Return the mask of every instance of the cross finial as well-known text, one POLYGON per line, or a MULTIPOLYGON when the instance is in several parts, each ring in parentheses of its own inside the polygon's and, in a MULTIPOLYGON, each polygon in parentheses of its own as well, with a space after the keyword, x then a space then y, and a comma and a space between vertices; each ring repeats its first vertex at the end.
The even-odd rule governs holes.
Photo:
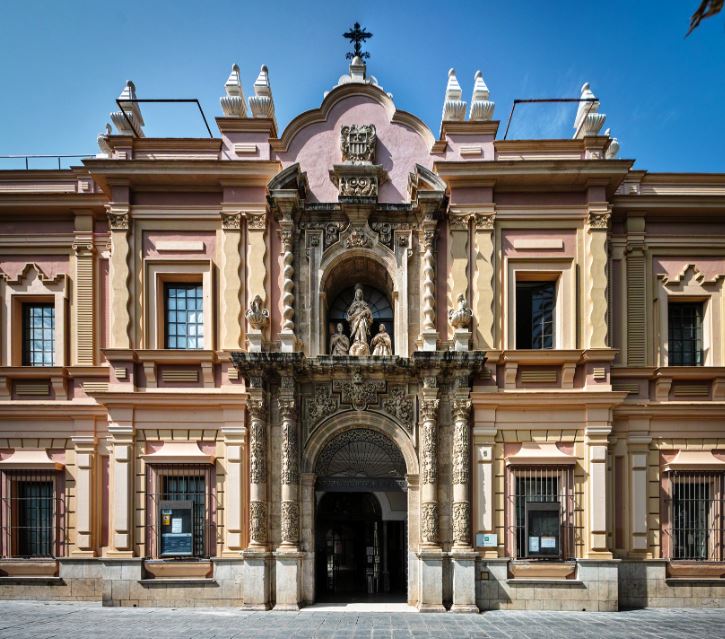
POLYGON ((374 35, 366 31, 364 27, 362 29, 357 21, 350 30, 343 34, 343 37, 354 43, 354 51, 346 53, 346 59, 352 59, 355 57, 359 57, 362 59, 366 59, 370 57, 369 52, 362 51, 361 44, 374 35))

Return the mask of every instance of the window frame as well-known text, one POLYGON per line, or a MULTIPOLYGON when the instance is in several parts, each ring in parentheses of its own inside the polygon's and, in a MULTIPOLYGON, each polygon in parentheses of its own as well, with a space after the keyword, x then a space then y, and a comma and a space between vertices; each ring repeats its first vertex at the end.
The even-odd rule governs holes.
POLYGON ((516 349, 537 350, 553 350, 556 345, 558 280, 545 279, 537 280, 533 280, 517 278, 515 285, 515 309, 516 316, 514 340, 516 349), (546 336, 550 337, 550 346, 538 346, 534 345, 535 325, 533 321, 534 307, 534 295, 531 291, 529 294, 529 308, 532 316, 527 324, 529 329, 529 333, 527 341, 528 345, 523 345, 519 329, 521 317, 520 298, 520 289, 526 289, 533 291, 536 286, 542 288, 545 286, 553 288, 551 315, 550 313, 550 333, 542 335, 542 343, 546 342, 546 336))
MULTIPOLYGON (((677 297, 669 297, 667 303, 667 314, 668 322, 667 326, 668 360, 668 366, 704 366, 705 347, 704 346, 704 332, 706 301, 701 300, 677 297), (673 348, 673 317, 673 309, 678 307, 681 309, 685 307, 697 307, 699 311, 699 326, 695 329, 698 334, 694 337, 695 346, 691 353, 686 353, 684 349, 680 348, 676 351, 673 348), (684 361, 675 362, 673 356, 675 352, 680 356, 687 354, 693 356, 694 363, 684 363, 684 361), (696 347, 699 340, 699 349, 696 347)), ((678 342, 682 343, 687 341, 681 338, 678 342)), ((681 324, 679 329, 682 333, 684 329, 681 324)))
MULTIPOLYGON (((53 300, 31 300, 25 299, 20 301, 20 307, 21 349, 21 366, 48 367, 52 367, 56 365, 56 337, 55 333, 56 323, 56 313, 55 305, 53 300), (30 353, 39 352, 33 349, 28 350, 28 346, 33 340, 27 335, 33 327, 29 325, 30 318, 28 312, 31 308, 40 309, 48 309, 52 311, 52 324, 50 332, 50 348, 51 362, 48 364, 43 363, 39 364, 32 363, 30 353)), ((46 351, 42 349, 43 358, 44 360, 46 351)), ((45 336, 40 342, 45 343, 45 336)), ((41 319, 46 319, 42 315, 41 319)))
POLYGON ((0 471, 0 519, 2 523, 0 527, 0 557, 5 558, 32 559, 50 559, 65 556, 68 543, 67 534, 66 502, 64 472, 55 470, 12 469, 0 471), (18 536, 21 527, 19 505, 21 499, 18 494, 20 484, 51 483, 52 491, 50 498, 53 507, 50 516, 50 538, 48 542, 51 553, 20 553, 21 540, 18 536))
MULTIPOLYGON (((203 350, 205 329, 203 313, 204 294, 202 281, 182 282, 171 280, 162 282, 164 336, 163 337, 163 348, 167 350, 203 350), (183 323, 176 321, 172 323, 176 326, 186 326, 186 332, 183 336, 177 332, 173 337, 177 339, 182 338, 186 340, 187 346, 169 346, 171 337, 170 329, 171 323, 170 316, 172 311, 170 307, 172 298, 169 294, 170 288, 174 288, 178 291, 187 291, 184 297, 186 307, 183 311, 189 313, 188 303, 191 298, 202 307, 191 309, 202 314, 202 322, 188 322, 183 323), (194 336, 190 335, 189 328, 192 326, 201 326, 201 345, 199 345, 198 334, 194 336), (197 345, 192 348, 188 346, 188 340, 194 337, 197 339, 197 345), (198 289, 200 294, 189 297, 188 292, 193 289, 198 289)), ((177 294, 175 298, 177 304, 181 297, 177 294)), ((177 313, 181 310, 176 307, 172 312, 177 313)))

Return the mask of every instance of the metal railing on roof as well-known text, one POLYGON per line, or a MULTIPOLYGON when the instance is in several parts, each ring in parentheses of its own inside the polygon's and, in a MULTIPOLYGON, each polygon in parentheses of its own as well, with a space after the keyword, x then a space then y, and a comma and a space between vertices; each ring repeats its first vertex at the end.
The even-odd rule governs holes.
POLYGON ((81 158, 88 158, 95 157, 95 154, 70 155, 61 155, 29 154, 25 155, 21 154, 17 155, 0 155, 0 161, 5 160, 23 160, 25 170, 29 170, 33 167, 30 166, 30 161, 34 159, 53 159, 57 160, 57 165, 58 171, 62 169, 62 159, 81 158))

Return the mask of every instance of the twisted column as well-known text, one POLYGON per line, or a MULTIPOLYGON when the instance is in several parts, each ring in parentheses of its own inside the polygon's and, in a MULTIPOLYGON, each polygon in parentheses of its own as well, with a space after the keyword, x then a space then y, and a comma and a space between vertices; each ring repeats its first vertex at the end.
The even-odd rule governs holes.
POLYGON ((434 231, 426 231, 424 235, 423 277, 423 331, 435 331, 435 267, 433 251, 434 231))
POLYGON ((282 297, 283 307, 283 315, 282 332, 294 332, 295 325, 294 320, 295 313, 294 274, 293 233, 291 228, 282 230, 283 258, 283 293, 282 297))
POLYGON ((437 435, 437 416, 439 404, 439 399, 422 399, 420 406, 421 438, 421 538, 423 546, 438 546, 439 540, 439 509, 437 495, 437 435))
POLYGON ((250 399, 248 405, 250 416, 249 442, 250 452, 250 548, 265 549, 268 543, 267 482, 267 409, 265 399, 261 392, 257 391, 250 399))
MULTIPOLYGON (((298 492, 299 474, 296 408, 293 394, 283 391, 278 401, 281 423, 281 546, 290 550, 297 550, 299 538, 299 511, 298 492)), ((293 386, 292 377, 286 378, 288 386, 293 386)))
POLYGON ((470 437, 469 418, 471 407, 471 401, 467 399, 455 399, 453 403, 453 469, 452 473, 453 491, 453 535, 455 548, 471 548, 471 512, 469 488, 470 478, 470 437))

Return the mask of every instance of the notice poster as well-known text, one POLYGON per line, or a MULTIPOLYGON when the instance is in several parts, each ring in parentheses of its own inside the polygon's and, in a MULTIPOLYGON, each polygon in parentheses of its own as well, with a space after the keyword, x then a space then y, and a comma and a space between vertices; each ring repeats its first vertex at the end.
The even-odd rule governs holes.
POLYGON ((530 536, 528 543, 528 549, 530 553, 539 552, 540 548, 540 541, 538 536, 530 536))
POLYGON ((556 537, 552 536, 541 536, 541 549, 556 549, 556 537))
POLYGON ((182 518, 172 518, 171 523, 171 533, 174 534, 182 533, 182 518))

